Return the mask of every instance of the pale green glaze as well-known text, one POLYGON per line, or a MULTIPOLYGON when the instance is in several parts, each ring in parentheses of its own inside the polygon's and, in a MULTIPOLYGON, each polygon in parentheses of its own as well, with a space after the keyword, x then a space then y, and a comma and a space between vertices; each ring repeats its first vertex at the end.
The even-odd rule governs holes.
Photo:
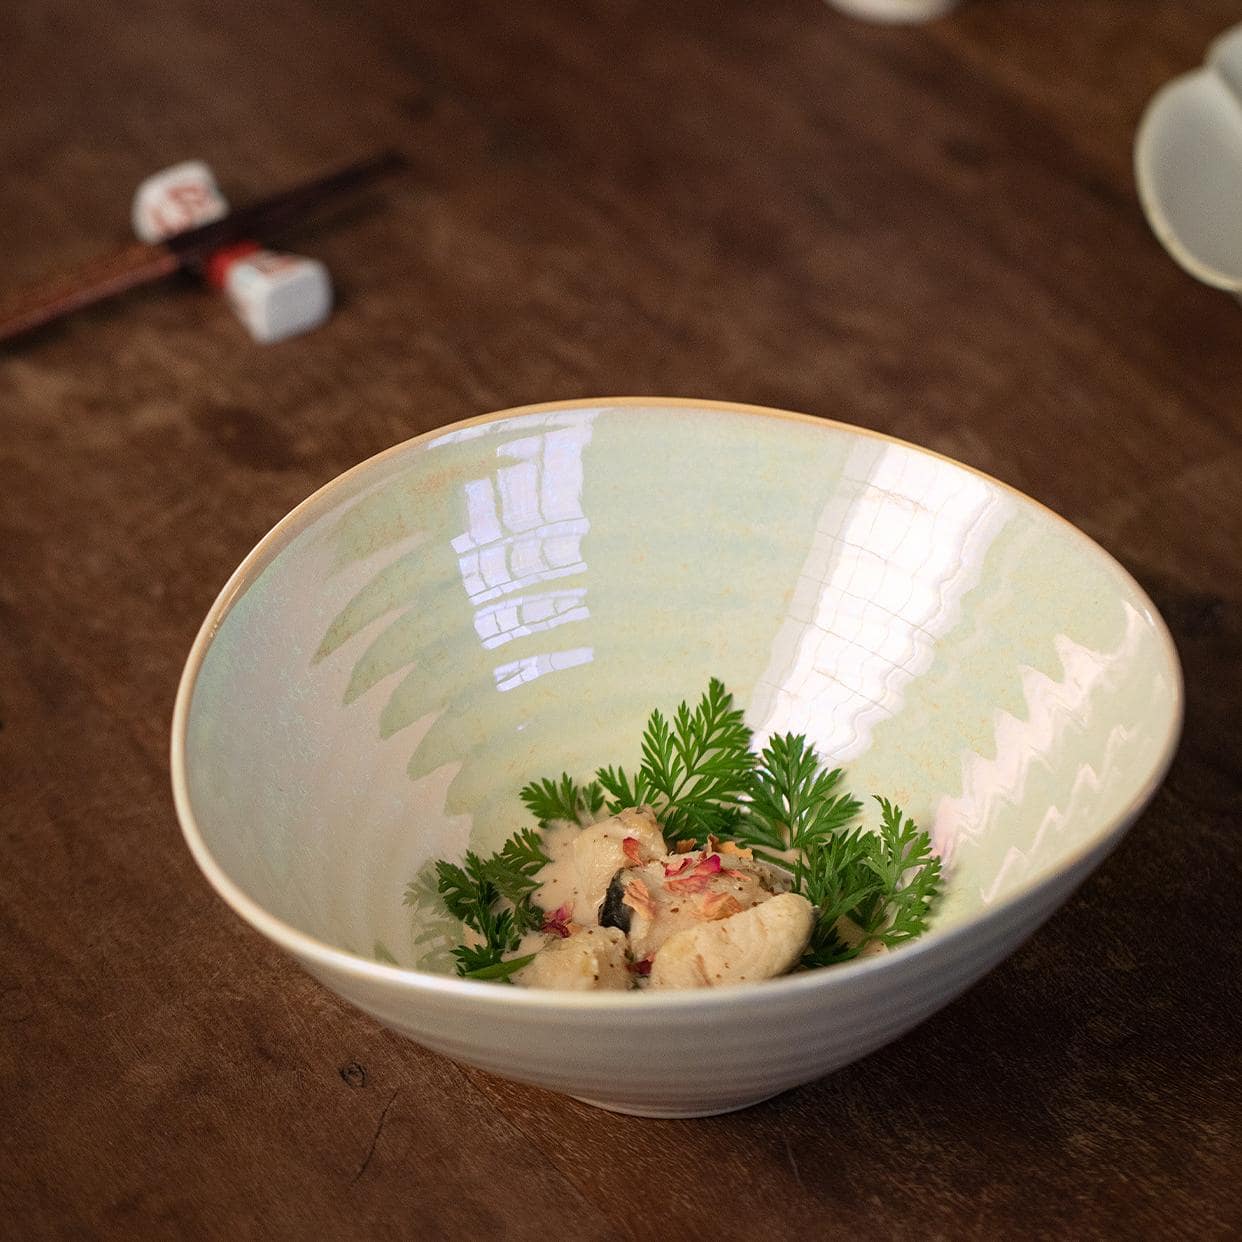
POLYGON ((407 910, 401 892, 431 859, 492 846, 526 821, 515 793, 530 778, 634 759, 645 713, 699 693, 713 674, 735 691, 755 729, 803 730, 847 767, 854 790, 894 797, 932 831, 948 862, 948 892, 932 937, 1011 897, 1092 849, 1149 794, 1178 729, 1181 681, 1165 628, 1133 581, 1096 547, 1053 515, 987 479, 927 453, 838 426, 752 412, 654 404, 570 408, 521 414, 419 440, 376 460, 312 500, 245 576, 199 667, 186 722, 186 789, 203 846, 223 874, 271 915, 329 946, 374 945, 406 966, 444 969, 453 927, 432 900, 407 910), (527 629, 503 640, 513 619, 486 609, 523 598, 527 629))

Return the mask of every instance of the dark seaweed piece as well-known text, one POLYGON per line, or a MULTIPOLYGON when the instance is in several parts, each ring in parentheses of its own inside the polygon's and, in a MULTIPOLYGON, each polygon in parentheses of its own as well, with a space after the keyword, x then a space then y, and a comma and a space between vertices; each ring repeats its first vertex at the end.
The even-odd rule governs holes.
POLYGON ((632 913, 631 908, 623 903, 626 889, 624 882, 625 871, 624 867, 615 873, 609 885, 599 911, 598 920, 601 926, 614 927, 628 934, 630 930, 632 913))

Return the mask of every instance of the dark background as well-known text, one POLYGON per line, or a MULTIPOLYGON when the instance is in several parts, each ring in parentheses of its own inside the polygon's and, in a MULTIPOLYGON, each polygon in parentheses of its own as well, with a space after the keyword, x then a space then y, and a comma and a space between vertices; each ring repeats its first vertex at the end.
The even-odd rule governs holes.
POLYGON ((412 173, 282 240, 330 265, 342 305, 321 331, 271 348, 254 347, 218 297, 187 282, 80 315, 0 354, 0 1226, 11 1237, 523 1237, 1224 1238, 1242 1230, 1239 1002, 1240 622, 1242 311, 1178 270, 1145 227, 1130 173, 1133 132, 1149 95, 1242 14, 1227 0, 974 0, 932 27, 896 31, 848 21, 814 0, 495 0, 27 1, 0 9, 0 285, 11 288, 124 241, 135 183, 179 158, 206 158, 234 203, 393 142, 409 153, 412 173), (1186 739, 1168 781, 1118 852, 1033 941, 954 1005, 893 1046, 820 1082, 738 1115, 688 1123, 620 1118, 462 1068, 385 1032, 311 981, 214 898, 183 847, 169 797, 166 751, 174 684, 199 621, 228 574, 266 528, 317 486, 376 450, 445 422, 526 401, 639 393, 717 397, 800 409, 898 434, 992 472, 1068 516, 1127 564, 1167 615, 1186 665, 1186 739))

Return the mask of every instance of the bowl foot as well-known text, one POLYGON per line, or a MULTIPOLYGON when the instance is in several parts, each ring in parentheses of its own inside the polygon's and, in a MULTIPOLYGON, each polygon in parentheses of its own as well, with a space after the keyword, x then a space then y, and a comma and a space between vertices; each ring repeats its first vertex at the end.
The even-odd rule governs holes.
POLYGON ((687 1106, 671 1107, 645 1106, 576 1096, 572 1097, 582 1103, 605 1110, 633 1116, 661 1119, 687 1119, 720 1115, 739 1111, 753 1106, 782 1093, 778 1091, 759 1095, 742 1100, 735 1100, 703 1107, 687 1106))

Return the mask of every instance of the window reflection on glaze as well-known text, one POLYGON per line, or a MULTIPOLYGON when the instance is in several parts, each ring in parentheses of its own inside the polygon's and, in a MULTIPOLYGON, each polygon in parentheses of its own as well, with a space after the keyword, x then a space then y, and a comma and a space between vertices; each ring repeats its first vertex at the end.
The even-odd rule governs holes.
MULTIPOLYGON (((511 440, 496 448, 501 463, 492 475, 466 483, 464 490, 468 529, 452 541, 464 587, 474 611, 474 627, 484 649, 492 649, 590 617, 585 586, 565 585, 546 590, 532 589, 586 572, 581 543, 591 527, 582 507, 583 451, 590 442, 595 410, 581 414, 551 416, 552 430, 511 440)), ((509 691, 553 671, 589 663, 594 655, 587 646, 529 656, 497 666, 493 672, 497 690, 509 691)))
POLYGON ((593 658, 593 647, 584 647, 576 649, 529 657, 497 667, 493 672, 497 689, 502 692, 517 688, 547 673, 583 665, 591 662, 593 658))
POLYGON ((987 550, 1008 520, 1012 504, 987 481, 899 446, 866 441, 852 448, 841 485, 824 508, 789 611, 756 694, 754 713, 759 738, 786 731, 804 732, 835 762, 847 763, 869 748, 873 728, 900 710, 906 685, 931 667, 937 640, 957 623, 962 598, 977 582, 987 550))
POLYGON ((552 629, 566 623, 587 618, 590 614, 585 606, 586 588, 574 588, 561 591, 553 591, 529 597, 521 597, 477 610, 475 616, 475 627, 485 649, 492 649, 517 638, 552 629))

